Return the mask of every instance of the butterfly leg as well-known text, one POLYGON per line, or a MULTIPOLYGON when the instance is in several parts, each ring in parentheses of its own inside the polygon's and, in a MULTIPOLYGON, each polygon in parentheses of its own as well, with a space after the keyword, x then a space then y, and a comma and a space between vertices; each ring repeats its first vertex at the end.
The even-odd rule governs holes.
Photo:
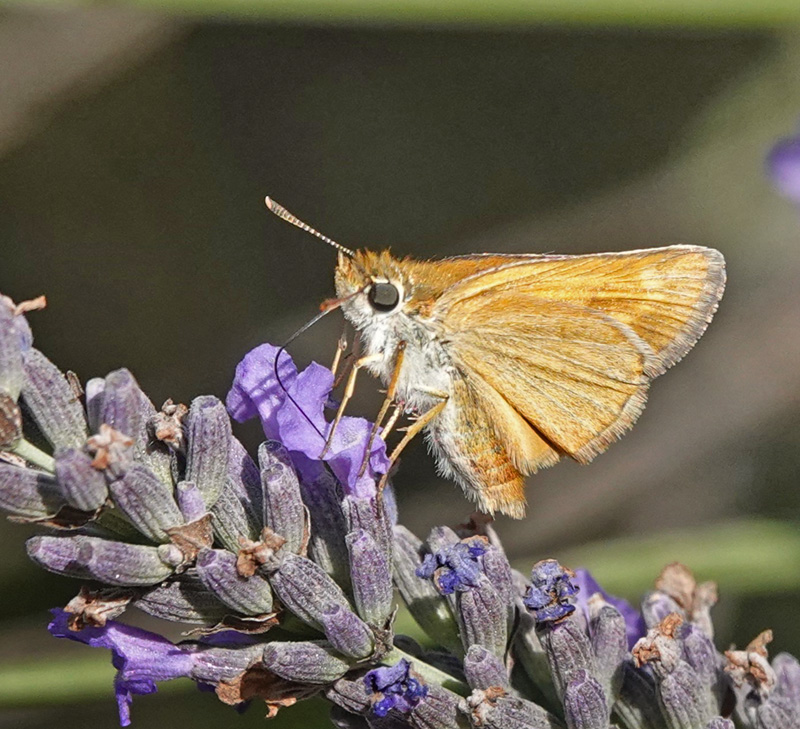
POLYGON ((332 443, 338 425, 344 413, 346 407, 353 394, 357 375, 360 369, 373 362, 378 361, 382 358, 382 354, 377 353, 360 358, 355 361, 349 374, 344 393, 336 415, 332 424, 324 447, 320 455, 321 459, 327 453, 332 443))
POLYGON ((392 414, 383 429, 381 431, 380 436, 384 441, 386 439, 394 427, 399 418, 403 412, 404 407, 404 403, 397 403, 392 414))
POLYGON ((353 350, 345 356, 343 358, 344 365, 339 373, 334 370, 335 378, 332 389, 336 389, 350 374, 354 361, 358 359, 361 351, 361 340, 357 337, 354 342, 353 350))
POLYGON ((346 330, 343 330, 341 335, 337 343, 336 351, 330 369, 335 378, 343 354, 347 349, 348 344, 346 334, 346 330))
MULTIPOLYGON (((400 454, 414 437, 427 425, 440 414, 447 404, 450 396, 446 393, 430 391, 431 395, 441 399, 441 401, 419 416, 407 429, 403 437, 393 450, 390 456, 390 461, 393 466, 400 454)), ((389 471, 382 476, 378 488, 381 493, 388 479, 389 471)))
POLYGON ((395 397, 398 383, 406 348, 406 341, 400 341, 398 345, 392 376, 389 383, 383 403, 372 427, 358 476, 361 477, 366 470, 369 460, 373 443, 381 424, 385 417, 395 397))

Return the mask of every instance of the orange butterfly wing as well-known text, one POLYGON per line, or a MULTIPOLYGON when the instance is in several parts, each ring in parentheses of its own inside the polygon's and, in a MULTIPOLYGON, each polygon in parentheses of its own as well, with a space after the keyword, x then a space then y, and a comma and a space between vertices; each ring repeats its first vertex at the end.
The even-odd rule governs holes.
MULTIPOLYGON (((518 484, 509 479, 509 493, 504 496, 500 487, 494 496, 481 499, 477 492, 501 485, 487 471, 486 465, 505 457, 523 474, 555 462, 558 453, 565 453, 582 462, 590 461, 633 424, 643 408, 649 381, 681 358, 701 335, 716 308, 724 286, 724 262, 719 252, 699 247, 677 246, 666 248, 582 256, 486 256, 487 268, 445 288, 432 312, 455 363, 464 376, 466 386, 454 394, 457 409, 476 412, 488 406, 494 439, 472 436, 473 472, 459 475, 476 498, 494 508, 509 511, 503 504, 517 499, 518 484), (510 414, 523 417, 546 448, 522 447, 519 425, 510 414), (496 396, 511 408, 505 411, 496 396)), ((481 256, 438 262, 455 267, 480 265, 481 256)))
POLYGON ((725 286, 725 265, 723 255, 716 250, 697 246, 676 245, 667 247, 624 252, 583 255, 467 256, 439 263, 457 268, 485 260, 487 267, 448 287, 437 301, 437 318, 449 320, 453 305, 489 290, 525 293, 542 300, 569 303, 601 311, 633 329, 656 352, 655 374, 659 374, 682 358, 702 334, 716 309, 725 286))

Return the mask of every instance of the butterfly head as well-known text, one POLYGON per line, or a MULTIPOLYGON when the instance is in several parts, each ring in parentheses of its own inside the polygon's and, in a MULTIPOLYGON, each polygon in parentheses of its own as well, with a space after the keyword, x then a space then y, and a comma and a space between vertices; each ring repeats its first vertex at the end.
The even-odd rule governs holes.
POLYGON ((405 310, 409 302, 410 282, 402 269, 402 263, 393 257, 387 251, 377 252, 366 250, 359 250, 351 257, 340 253, 335 275, 336 294, 342 302, 342 311, 358 330, 370 325, 377 326, 388 325, 390 320, 395 319, 397 314, 405 310))

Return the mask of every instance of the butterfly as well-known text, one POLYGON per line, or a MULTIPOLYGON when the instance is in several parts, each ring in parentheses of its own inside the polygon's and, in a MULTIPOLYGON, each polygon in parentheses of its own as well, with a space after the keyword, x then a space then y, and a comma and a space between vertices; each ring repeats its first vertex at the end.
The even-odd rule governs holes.
POLYGON ((391 456, 395 458, 410 439, 422 429, 442 475, 456 481, 481 511, 523 518, 525 511, 524 477, 567 457, 588 464, 633 425, 643 410, 650 382, 680 360, 702 335, 718 306, 726 281, 724 258, 719 251, 701 246, 681 245, 623 252, 576 255, 534 254, 476 254, 433 260, 399 259, 387 251, 349 250, 314 230, 267 197, 271 211, 334 245, 339 252, 335 274, 336 302, 359 336, 361 354, 353 365, 345 395, 352 391, 357 372, 364 367, 388 386, 388 396, 377 422, 381 423, 391 401, 395 406, 391 426, 402 411, 418 417, 391 456))

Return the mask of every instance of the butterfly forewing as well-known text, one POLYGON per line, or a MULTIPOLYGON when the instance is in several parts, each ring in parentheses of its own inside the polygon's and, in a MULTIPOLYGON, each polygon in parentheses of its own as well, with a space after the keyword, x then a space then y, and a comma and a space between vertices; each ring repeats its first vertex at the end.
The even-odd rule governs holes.
MULTIPOLYGON (((683 356, 702 333, 718 302, 725 281, 721 254, 704 248, 679 246, 626 253, 579 256, 537 256, 510 260, 507 264, 477 273, 448 288, 438 302, 437 313, 456 366, 464 373, 474 372, 500 394, 545 439, 561 452, 587 463, 633 424, 644 406, 648 381, 683 356)), ((502 439, 503 421, 497 420, 494 425, 502 439)))
POLYGON ((485 269, 448 288, 439 301, 438 314, 447 322, 454 304, 489 290, 507 290, 549 301, 566 302, 601 311, 632 328, 654 350, 653 375, 658 374, 679 360, 693 345, 705 329, 723 292, 725 280, 724 259, 718 251, 697 246, 673 246, 636 251, 575 256, 523 256, 509 258, 506 264, 485 269))

